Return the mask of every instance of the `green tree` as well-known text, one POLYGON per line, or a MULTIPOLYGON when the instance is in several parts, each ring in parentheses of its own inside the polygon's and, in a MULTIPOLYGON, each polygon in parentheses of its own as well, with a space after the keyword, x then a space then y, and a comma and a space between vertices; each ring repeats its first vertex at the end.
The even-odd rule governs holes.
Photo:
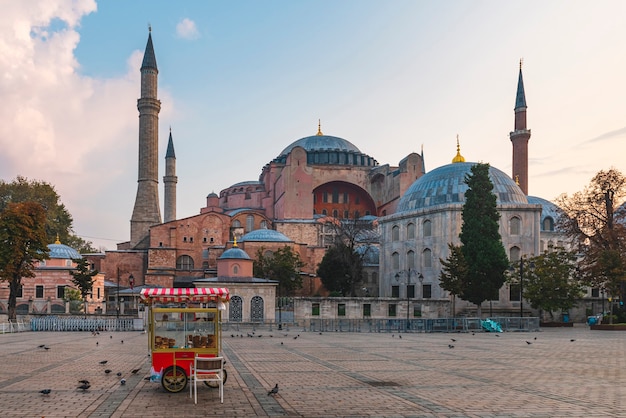
MULTIPOLYGON (((523 261, 525 266, 533 266, 533 268, 524 268, 522 280, 524 280, 523 293, 523 298, 529 301, 533 308, 549 312, 551 319, 554 311, 566 311, 572 308, 583 295, 583 287, 579 280, 576 254, 561 247, 551 247, 538 256, 528 258, 523 261)), ((512 282, 519 282, 519 262, 511 274, 512 282)))
POLYGON ((60 202, 60 198, 53 186, 46 182, 34 180, 30 180, 19 175, 15 180, 9 183, 0 179, 0 212, 10 203, 17 203, 30 201, 39 203, 44 207, 46 214, 46 221, 45 230, 48 244, 55 242, 57 236, 65 244, 83 253, 98 251, 92 247, 92 243, 74 235, 72 227, 73 221, 72 217, 66 208, 64 204, 60 202))
POLYGON ((440 285, 442 289, 447 291, 453 296, 452 309, 453 317, 455 313, 455 307, 456 297, 462 297, 463 285, 466 279, 468 268, 464 258, 462 248, 460 245, 456 245, 448 243, 449 255, 446 260, 440 259, 442 266, 442 270, 440 274, 440 285))
POLYGON ((354 296, 356 285, 362 281, 363 261, 363 256, 342 242, 339 242, 328 248, 322 260, 318 266, 317 273, 326 289, 332 293, 336 292, 344 296, 350 295, 354 296))
POLYGON ((41 204, 34 202, 24 202, 22 203, 8 203, 0 213, 0 279, 9 283, 8 317, 10 321, 16 319, 16 298, 21 285, 21 279, 25 277, 34 277, 35 263, 48 258, 48 251, 45 227, 46 216, 45 211, 41 204))
POLYGON ((466 175, 465 179, 468 189, 465 194, 466 201, 463 207, 462 214, 463 223, 460 235, 462 253, 467 265, 467 272, 466 279, 462 283, 462 291, 463 299, 477 305, 478 315, 482 314, 480 305, 484 300, 496 299, 499 291, 505 281, 504 273, 509 264, 499 231, 499 223, 500 215, 497 209, 496 196, 492 193, 493 185, 489 177, 489 164, 479 163, 471 167, 471 174, 466 175))
POLYGON ((582 278, 587 285, 604 289, 608 295, 614 297, 619 296, 623 299, 626 295, 622 294, 626 286, 626 209, 622 203, 626 195, 626 179, 623 174, 614 168, 607 171, 599 171, 583 191, 577 192, 570 196, 563 194, 556 201, 562 213, 557 222, 557 228, 571 238, 577 246, 581 259, 579 264, 582 278))
POLYGON ((79 313, 83 308, 84 304, 81 295, 80 290, 67 287, 65 289, 63 300, 70 303, 70 313, 79 313))
POLYGON ((86 297, 92 292, 93 286, 94 276, 98 274, 98 270, 90 270, 88 260, 83 258, 73 260, 76 264, 76 271, 71 271, 72 281, 77 287, 82 299, 85 311, 87 315, 87 308, 86 297))
POLYGON ((267 252, 264 248, 260 248, 257 252, 256 259, 253 264, 254 276, 278 281, 279 290, 279 294, 284 295, 292 293, 293 291, 302 287, 302 280, 299 273, 304 264, 301 260, 299 254, 295 252, 288 246, 284 246, 271 253, 267 252))

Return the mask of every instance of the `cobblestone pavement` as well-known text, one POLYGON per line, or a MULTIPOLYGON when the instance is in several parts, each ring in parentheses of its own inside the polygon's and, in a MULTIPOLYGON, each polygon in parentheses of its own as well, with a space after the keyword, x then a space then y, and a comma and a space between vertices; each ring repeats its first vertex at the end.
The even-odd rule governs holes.
POLYGON ((224 331, 223 346, 229 376, 224 391, 224 403, 220 405, 218 390, 205 387, 199 389, 197 406, 190 398, 188 389, 175 395, 165 392, 159 384, 144 380, 151 368, 146 334, 137 332, 103 333, 97 336, 81 332, 30 332, 0 335, 0 417, 176 417, 201 416, 406 417, 626 417, 626 332, 590 331, 587 326, 579 325, 573 328, 553 328, 531 333, 381 334, 365 333, 315 333, 298 330, 255 330, 255 337, 245 336, 252 330, 224 331), (91 386, 86 392, 77 388, 81 379, 89 379, 91 386), (266 394, 277 382, 280 390, 275 397, 266 394), (38 392, 45 388, 53 389, 48 396, 38 392), (134 368, 141 368, 137 374, 129 373, 134 368))

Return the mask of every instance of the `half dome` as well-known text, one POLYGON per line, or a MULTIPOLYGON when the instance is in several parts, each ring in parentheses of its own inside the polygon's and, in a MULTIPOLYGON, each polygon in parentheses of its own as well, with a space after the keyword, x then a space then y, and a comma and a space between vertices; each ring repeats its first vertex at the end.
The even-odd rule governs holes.
POLYGON ((243 235, 240 241, 243 242, 293 242, 289 238, 280 232, 270 229, 258 229, 243 235))
MULTIPOLYGON (((447 204, 465 204, 465 192, 469 189, 464 178, 471 173, 471 167, 477 163, 459 162, 440 167, 427 173, 414 182, 400 199, 397 212, 411 211, 417 209, 447 204)), ((490 179, 493 184, 493 192, 496 196, 497 204, 529 204, 528 199, 518 185, 507 175, 497 168, 490 165, 489 172, 490 179)))

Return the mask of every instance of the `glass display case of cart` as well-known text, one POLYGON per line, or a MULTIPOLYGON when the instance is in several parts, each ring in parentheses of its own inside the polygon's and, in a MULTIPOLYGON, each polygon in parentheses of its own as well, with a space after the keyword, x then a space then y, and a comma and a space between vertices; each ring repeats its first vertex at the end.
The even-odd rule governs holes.
POLYGON ((183 349, 190 349, 204 353, 213 353, 217 355, 220 349, 217 329, 220 321, 220 312, 213 302, 206 304, 185 304, 178 306, 171 304, 164 306, 155 306, 151 309, 152 321, 154 325, 151 344, 153 352, 166 351, 173 351, 183 349))

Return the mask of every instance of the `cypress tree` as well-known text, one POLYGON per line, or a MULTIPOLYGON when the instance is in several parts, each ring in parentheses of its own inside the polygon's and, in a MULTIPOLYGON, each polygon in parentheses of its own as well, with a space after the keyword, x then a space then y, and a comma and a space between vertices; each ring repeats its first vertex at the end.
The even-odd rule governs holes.
POLYGON ((465 195, 465 202, 462 212, 463 223, 460 236, 463 254, 467 267, 467 274, 465 279, 462 283, 463 289, 461 293, 464 299, 477 305, 479 317, 481 313, 480 305, 483 301, 497 299, 499 290, 505 282, 504 273, 509 264, 499 231, 499 223, 500 215, 497 210, 496 197, 493 193, 493 185, 489 177, 489 164, 479 163, 471 167, 471 174, 465 175, 465 182, 469 188, 465 195))

